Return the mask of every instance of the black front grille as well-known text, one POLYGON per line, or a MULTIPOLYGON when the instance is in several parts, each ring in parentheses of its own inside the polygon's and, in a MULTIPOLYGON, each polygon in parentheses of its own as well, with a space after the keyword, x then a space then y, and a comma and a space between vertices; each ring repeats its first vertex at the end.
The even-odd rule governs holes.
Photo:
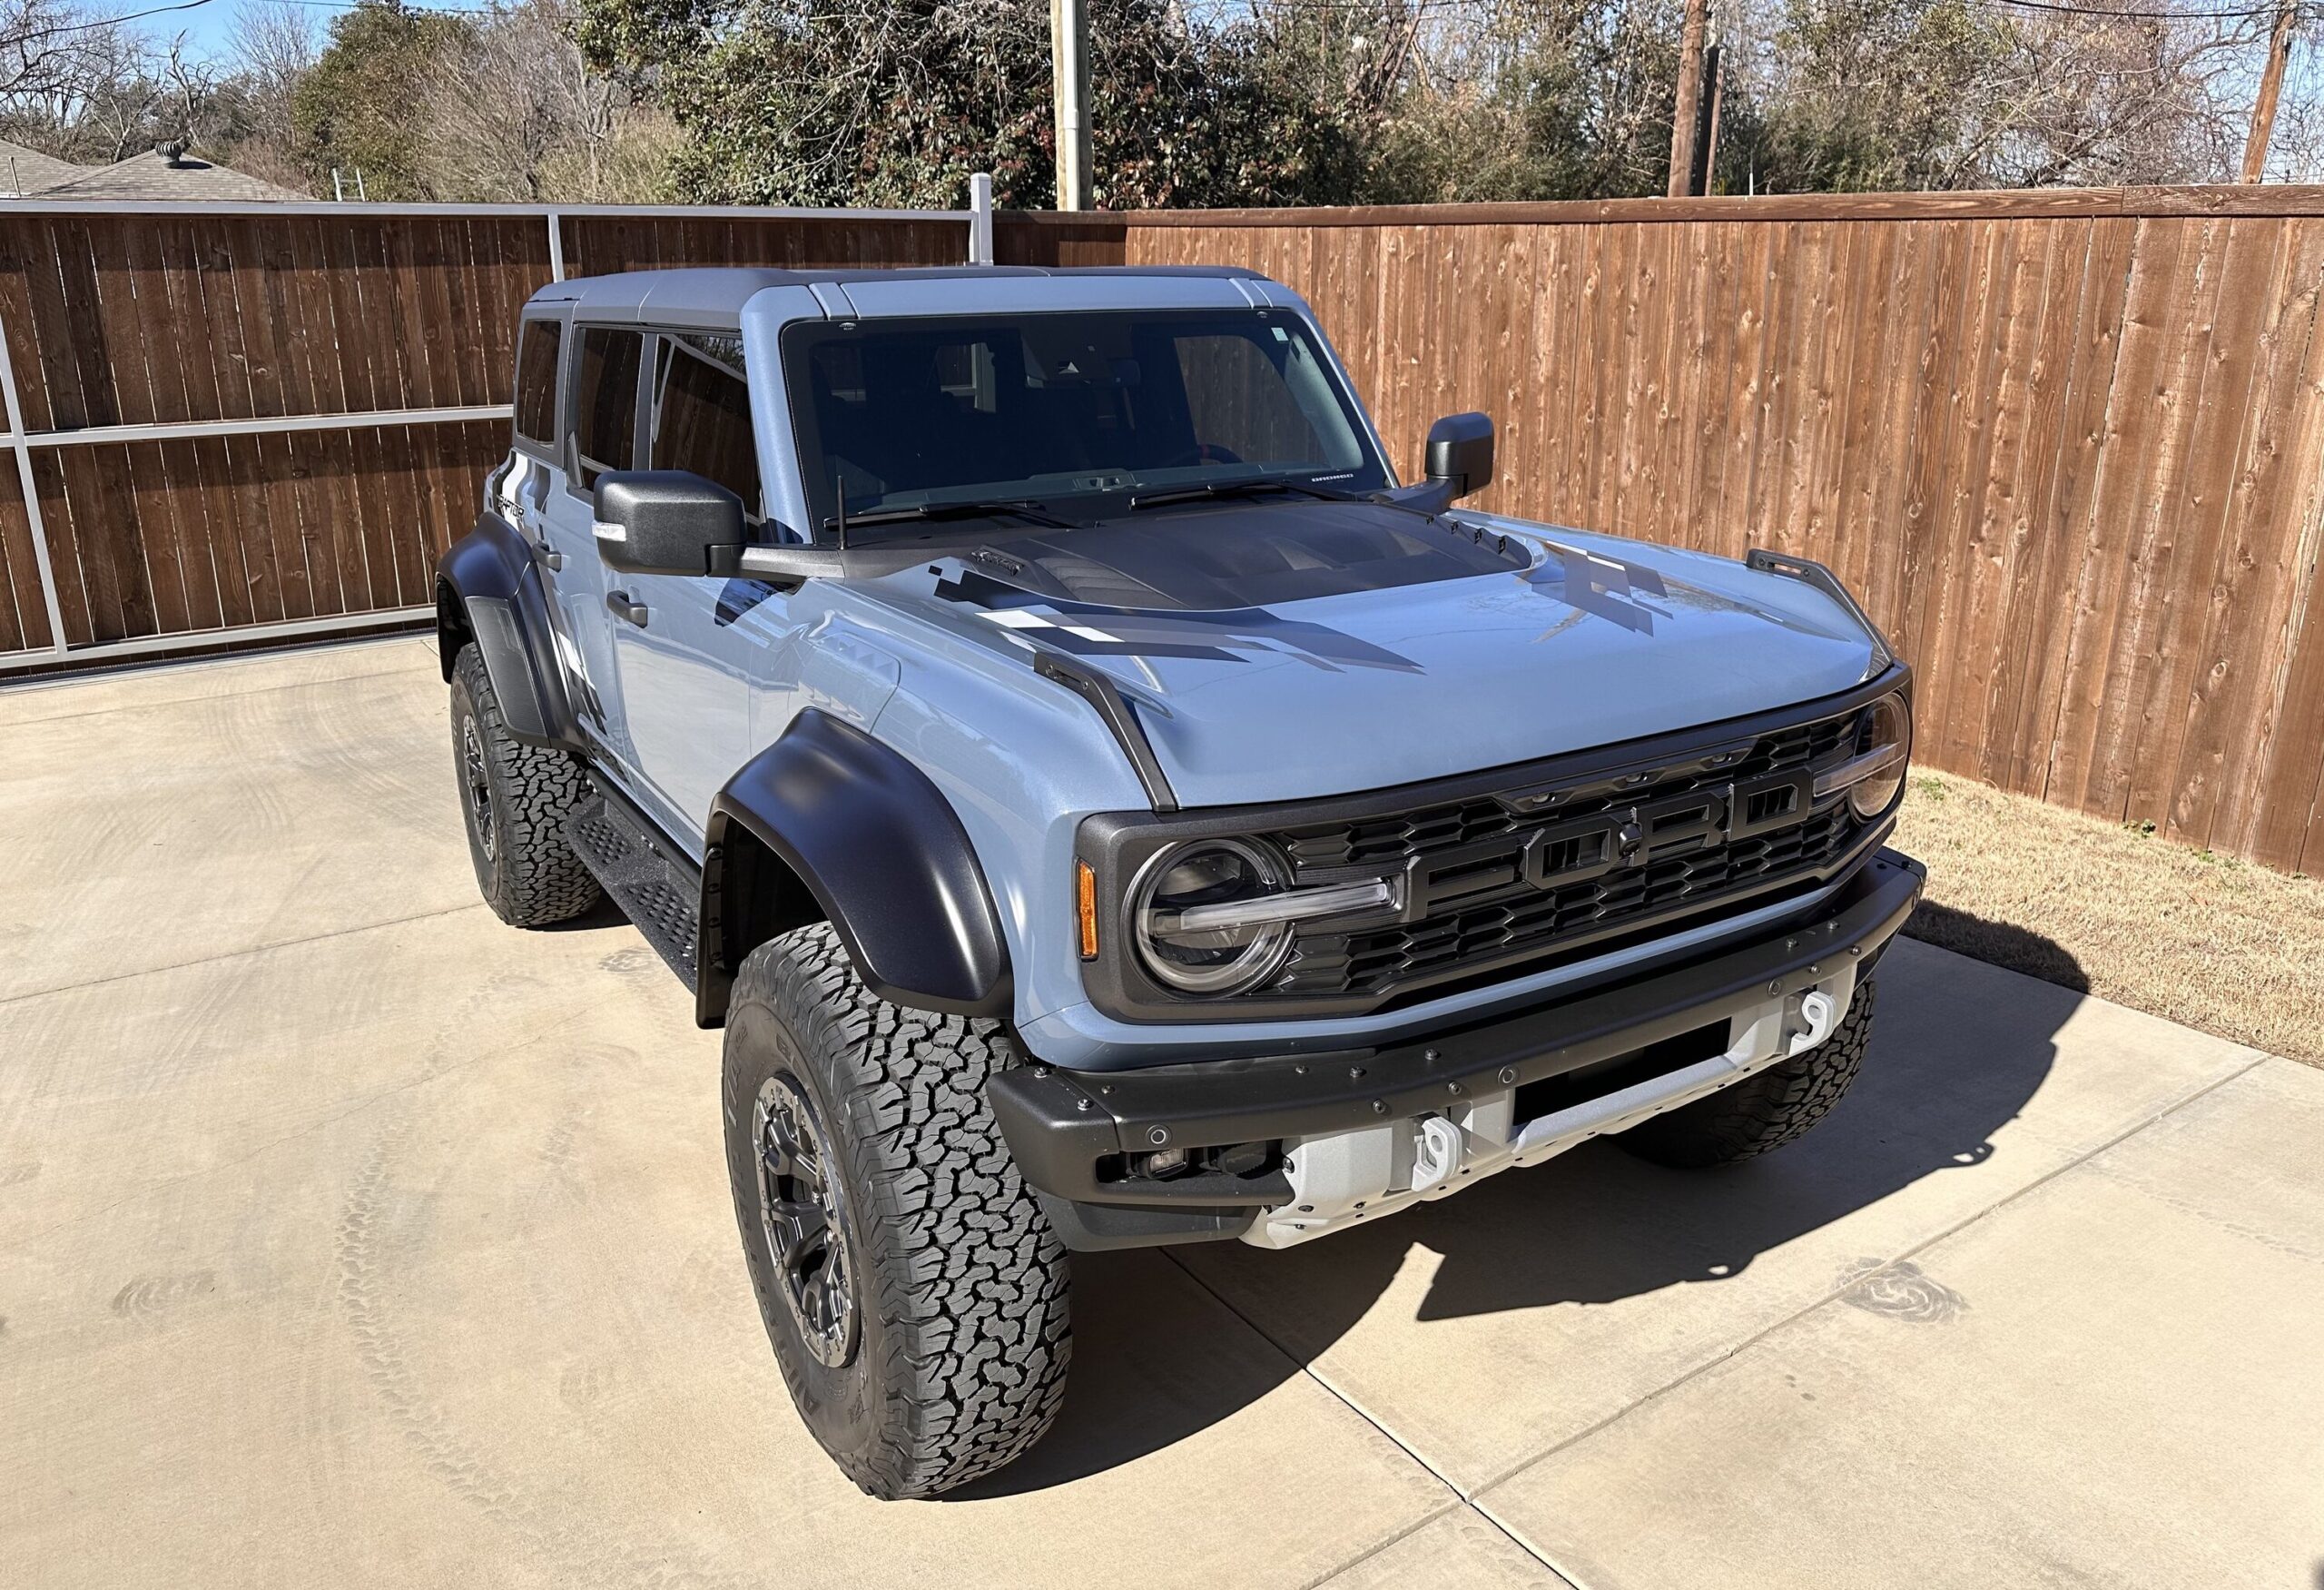
POLYGON ((1541 809, 1513 810, 1514 802, 1486 795, 1384 815, 1281 830, 1268 836, 1290 856, 1304 881, 1345 874, 1344 869, 1384 874, 1469 846, 1508 849, 1534 831, 1735 785, 1747 789, 1728 816, 1729 826, 1759 831, 1719 843, 1679 839, 1664 854, 1648 835, 1636 863, 1562 885, 1554 877, 1590 860, 1551 843, 1543 873, 1552 880, 1547 888, 1511 876, 1436 908, 1419 921, 1334 932, 1303 932, 1285 971, 1265 993, 1278 997, 1382 996, 1398 989, 1537 958, 1677 913, 1711 913, 1723 899, 1737 904, 1827 866, 1848 851, 1865 827, 1840 795, 1802 808, 1795 821, 1777 821, 1794 795, 1787 788, 1749 797, 1752 781, 1828 768, 1853 754, 1859 712, 1771 731, 1724 755, 1551 794, 1541 809))

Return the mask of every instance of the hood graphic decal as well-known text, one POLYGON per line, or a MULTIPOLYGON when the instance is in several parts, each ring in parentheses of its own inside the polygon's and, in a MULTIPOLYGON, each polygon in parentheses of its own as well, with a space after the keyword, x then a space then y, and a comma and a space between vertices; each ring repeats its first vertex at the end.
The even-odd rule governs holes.
POLYGON ((1410 658, 1325 625, 1285 617, 1258 607, 1211 611, 1138 609, 1039 595, 968 568, 955 576, 940 576, 933 595, 970 607, 1029 646, 1033 640, 1080 657, 1171 657, 1219 661, 1249 661, 1254 655, 1283 655, 1331 673, 1354 667, 1417 674, 1422 670, 1410 658))
POLYGON ((1545 557, 1517 577, 1538 593, 1640 634, 1651 636, 1655 618, 1670 615, 1644 602, 1643 597, 1667 597, 1668 592, 1660 574, 1652 568, 1545 539, 1542 544, 1553 557, 1545 557))

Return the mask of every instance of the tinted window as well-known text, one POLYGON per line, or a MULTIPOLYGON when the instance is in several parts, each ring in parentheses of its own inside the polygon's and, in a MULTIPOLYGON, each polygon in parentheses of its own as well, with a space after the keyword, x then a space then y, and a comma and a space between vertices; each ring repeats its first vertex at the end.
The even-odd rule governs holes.
POLYGON ((515 414, 516 434, 546 447, 555 445, 555 412, 561 325, 552 321, 527 321, 522 323, 518 345, 515 414))
POLYGON ((1325 447, 1307 416, 1298 385, 1321 386, 1305 343, 1286 343, 1272 351, 1249 334, 1216 334, 1177 338, 1175 344, 1196 446, 1212 458, 1265 465, 1325 459, 1325 447))
POLYGON ((637 331, 592 328, 582 330, 579 344, 579 375, 576 396, 576 432, 582 466, 581 486, 588 488, 604 470, 633 468, 637 392, 643 335, 637 331))
POLYGON ((685 335, 666 337, 661 345, 651 443, 651 468, 691 471, 734 491, 753 518, 761 513, 760 486, 747 386, 740 371, 740 344, 734 339, 685 335))
POLYGON ((860 323, 802 322, 784 331, 784 374, 812 513, 819 526, 831 520, 842 489, 851 512, 980 499, 1043 499, 1156 489, 1256 475, 1319 482, 1354 492, 1384 486, 1386 475, 1319 345, 1296 315, 1107 311, 982 316, 860 323))

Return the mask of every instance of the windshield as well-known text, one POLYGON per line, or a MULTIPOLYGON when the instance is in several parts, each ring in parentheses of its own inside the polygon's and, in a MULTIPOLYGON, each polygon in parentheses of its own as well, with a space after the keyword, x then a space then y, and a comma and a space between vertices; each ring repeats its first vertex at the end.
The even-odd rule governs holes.
POLYGON ((871 322, 798 322, 784 331, 783 364, 813 524, 824 528, 843 505, 848 516, 985 500, 1047 503, 1076 497, 1197 487, 1217 481, 1270 477, 1354 492, 1386 487, 1385 471, 1311 331, 1290 312, 1142 311, 1016 314, 871 322))

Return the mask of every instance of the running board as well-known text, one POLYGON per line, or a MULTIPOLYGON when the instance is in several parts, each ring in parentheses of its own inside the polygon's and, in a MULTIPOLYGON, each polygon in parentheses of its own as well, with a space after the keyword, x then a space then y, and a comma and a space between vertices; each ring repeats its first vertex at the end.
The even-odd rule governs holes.
POLYGON ((618 795, 606 794, 601 785, 567 815, 564 829, 576 854, 650 945, 690 989, 696 988, 700 874, 643 815, 618 795))

